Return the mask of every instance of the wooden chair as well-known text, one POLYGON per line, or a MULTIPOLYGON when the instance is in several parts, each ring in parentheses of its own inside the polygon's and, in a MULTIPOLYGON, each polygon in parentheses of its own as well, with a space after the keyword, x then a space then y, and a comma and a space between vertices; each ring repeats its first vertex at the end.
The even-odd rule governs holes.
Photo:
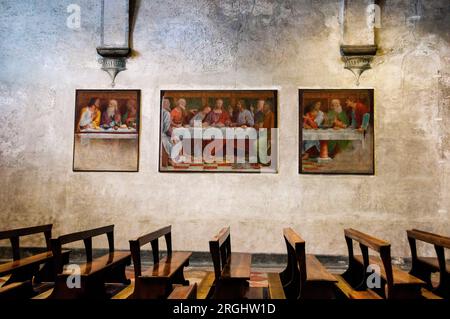
POLYGON ((353 229, 345 229, 345 237, 348 249, 349 257, 349 266, 345 273, 341 275, 341 280, 343 280, 357 291, 366 290, 365 297, 371 297, 374 291, 380 296, 387 299, 411 299, 422 298, 421 289, 425 284, 425 282, 392 265, 391 260, 390 243, 373 237, 353 229), (373 273, 367 272, 369 265, 376 265, 380 270, 379 274, 381 283, 381 287, 370 290, 367 284, 368 276, 373 273), (354 255, 353 248, 353 240, 359 243, 362 255, 354 255), (373 256, 369 256, 369 248, 379 254, 380 258, 373 256))
POLYGON ((55 261, 55 267, 57 274, 54 291, 49 296, 50 299, 105 299, 110 297, 106 290, 105 283, 114 283, 129 284, 131 281, 126 278, 125 271, 126 266, 131 264, 131 256, 129 252, 115 252, 114 247, 114 236, 113 238, 114 225, 63 235, 50 241, 55 261), (80 265, 80 288, 69 288, 67 284, 67 279, 73 273, 63 270, 62 253, 62 245, 83 240, 85 246, 86 262, 85 264, 80 265), (109 247, 109 253, 93 260, 92 247, 92 238, 103 234, 107 235, 109 247))
POLYGON ((412 267, 409 273, 412 275, 421 279, 427 283, 427 288, 439 296, 447 299, 450 298, 450 265, 446 265, 445 253, 445 249, 450 249, 450 238, 419 230, 414 229, 406 231, 411 251, 412 261, 412 267), (419 257, 417 253, 416 241, 418 240, 433 245, 436 252, 436 257, 419 257), (434 288, 431 281, 431 274, 439 271, 439 284, 434 288))
POLYGON ((142 299, 154 299, 167 298, 171 293, 173 289, 173 285, 179 284, 188 286, 190 282, 184 279, 184 267, 189 266, 189 259, 193 253, 189 252, 172 252, 171 225, 153 232, 140 237, 135 240, 130 240, 130 248, 133 260, 135 275, 135 283, 134 292, 127 298, 142 299), (153 266, 148 270, 142 273, 141 260, 141 247, 147 243, 151 243, 153 259, 153 266), (159 238, 164 236, 167 249, 167 256, 160 258, 159 243, 159 238))
POLYGON ((231 253, 230 227, 222 229, 209 243, 211 255, 214 267, 214 281, 207 297, 217 299, 263 299, 263 288, 250 288, 249 283, 251 271, 251 254, 243 253, 231 253))
POLYGON ((273 289, 279 287, 278 280, 280 280, 283 290, 287 299, 334 299, 335 284, 337 280, 320 262, 314 255, 305 254, 305 241, 291 228, 284 228, 283 234, 287 249, 287 265, 284 271, 279 274, 278 278, 273 276, 269 276, 269 296, 274 299, 273 291, 278 293, 277 289, 273 289))
MULTIPOLYGON (((18 297, 28 298, 35 294, 32 287, 31 283, 38 284, 44 282, 53 282, 55 278, 54 275, 54 268, 53 255, 50 242, 52 228, 52 224, 9 230, 0 232, 0 240, 9 239, 11 244, 13 261, 8 262, 0 265, 0 276, 10 275, 0 291, 0 295, 5 294, 10 296, 14 295, 18 297), (29 257, 21 258, 20 247, 20 237, 39 234, 44 234, 46 245, 46 251, 29 257), (15 293, 13 290, 17 290, 15 293)), ((68 262, 70 250, 61 252, 61 262, 64 264, 68 262)))

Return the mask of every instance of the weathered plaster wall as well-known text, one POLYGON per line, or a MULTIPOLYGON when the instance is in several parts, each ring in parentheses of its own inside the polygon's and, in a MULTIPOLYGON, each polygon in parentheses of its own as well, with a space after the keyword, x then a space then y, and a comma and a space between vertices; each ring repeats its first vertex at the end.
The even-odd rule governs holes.
MULTIPOLYGON (((142 120, 140 173, 72 173, 73 124, 75 88, 108 88, 110 81, 107 74, 100 70, 95 49, 100 40, 100 0, 26 1, 0 0, 0 199, 0 229, 52 222, 56 225, 54 235, 111 223, 116 224, 116 243, 119 248, 128 248, 128 239, 166 224, 173 224, 175 249, 208 251, 208 239, 224 225, 232 225, 234 250, 257 252, 283 252, 282 227, 293 226, 307 241, 308 252, 327 254, 345 254, 343 227, 354 227, 392 241, 394 255, 409 256, 405 233, 406 228, 416 227, 449 235, 450 217, 450 2, 446 0, 424 0, 423 19, 414 27, 406 21, 411 13, 409 0, 384 1, 382 26, 376 37, 381 49, 372 70, 362 76, 362 86, 375 88, 376 106, 376 176, 302 176, 298 174, 298 87, 353 88, 353 75, 344 69, 340 57, 339 1, 276 0, 233 1, 229 0, 165 0, 139 1, 133 37, 134 57, 128 62, 128 70, 117 77, 117 88, 142 88, 142 120), (175 88, 190 89, 216 88, 227 89, 274 88, 279 90, 280 159, 279 173, 275 175, 158 174, 159 90, 175 88), (66 27, 66 8, 72 2, 81 6, 81 30, 72 30, 66 27)), ((29 246, 42 242, 28 241, 29 246)))

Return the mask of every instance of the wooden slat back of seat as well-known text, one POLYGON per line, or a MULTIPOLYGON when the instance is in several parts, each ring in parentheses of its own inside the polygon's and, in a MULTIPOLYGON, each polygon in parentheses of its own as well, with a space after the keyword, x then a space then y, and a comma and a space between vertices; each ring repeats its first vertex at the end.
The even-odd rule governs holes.
POLYGON ((347 245, 349 257, 349 263, 354 263, 356 259, 355 260, 353 249, 353 240, 359 243, 359 244, 363 258, 364 267, 367 271, 369 264, 369 254, 368 250, 369 248, 379 253, 380 257, 382 261, 386 277, 387 284, 389 289, 392 289, 394 283, 390 249, 390 243, 386 241, 377 238, 354 229, 344 229, 345 238, 347 245))
POLYGON ((210 248, 210 252, 213 260, 214 270, 216 280, 220 278, 223 269, 228 262, 231 255, 231 244, 230 231, 230 227, 226 227, 221 229, 219 233, 210 240, 209 244, 210 248))
POLYGON ((167 255, 170 256, 172 255, 172 244, 171 229, 171 225, 170 225, 149 233, 141 236, 134 240, 129 240, 131 254, 132 254, 134 268, 135 272, 135 276, 137 277, 142 275, 141 256, 141 247, 146 244, 150 243, 152 248, 153 262, 154 264, 159 263, 160 259, 159 242, 159 238, 164 236, 166 244, 167 251, 167 255))
POLYGON ((30 227, 14 229, 10 230, 0 231, 0 240, 9 239, 12 247, 13 260, 20 260, 20 237, 42 233, 44 234, 45 238, 46 246, 47 250, 51 250, 51 237, 53 224, 46 224, 42 225, 30 227))
POLYGON ((86 260, 88 262, 92 262, 93 258, 92 247, 92 238, 105 234, 107 235, 108 242, 110 254, 114 252, 114 225, 109 225, 103 227, 77 232, 72 233, 60 236, 57 238, 51 239, 51 245, 53 254, 55 261, 55 269, 57 273, 61 273, 63 269, 62 254, 62 246, 69 243, 80 241, 84 241, 86 260))

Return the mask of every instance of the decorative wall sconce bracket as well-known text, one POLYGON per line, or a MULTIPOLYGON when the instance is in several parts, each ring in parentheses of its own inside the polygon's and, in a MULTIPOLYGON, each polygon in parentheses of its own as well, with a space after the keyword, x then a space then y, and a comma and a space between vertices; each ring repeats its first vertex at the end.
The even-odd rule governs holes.
POLYGON ((355 75, 356 81, 356 85, 359 86, 360 84, 360 78, 363 73, 367 70, 371 69, 371 63, 377 51, 377 45, 341 45, 341 52, 342 58, 345 64, 344 68, 350 71, 355 75))

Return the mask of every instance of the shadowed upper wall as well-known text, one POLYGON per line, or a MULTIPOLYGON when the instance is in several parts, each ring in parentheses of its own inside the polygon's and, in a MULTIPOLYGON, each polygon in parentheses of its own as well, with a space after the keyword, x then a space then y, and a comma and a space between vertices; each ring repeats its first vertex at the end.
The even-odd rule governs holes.
MULTIPOLYGON (((76 0, 81 9, 81 29, 73 30, 66 27, 67 6, 74 1, 11 1, 0 0, 0 177, 3 185, 0 189, 0 229, 19 227, 51 222, 55 224, 55 235, 112 223, 116 224, 116 247, 128 249, 128 240, 163 225, 172 224, 174 248, 180 250, 207 251, 209 239, 223 226, 231 225, 234 249, 238 251, 276 253, 283 252, 282 227, 291 226, 305 238, 309 253, 340 255, 346 254, 343 228, 353 227, 393 242, 393 255, 409 256, 405 230, 413 227, 449 235, 450 181, 450 2, 446 0, 423 0, 423 17, 414 25, 407 21, 412 14, 410 0, 386 1, 382 9, 382 27, 376 33, 380 49, 371 69, 361 77, 361 86, 375 88, 375 132, 376 176, 307 176, 298 174, 298 88, 355 88, 354 76, 344 69, 340 54, 339 1, 275 0, 236 1, 228 0, 166 0, 138 1, 133 37, 134 54, 127 64, 128 70, 118 75, 116 89, 142 89, 140 155, 140 173, 73 173, 72 169, 75 90, 109 88, 110 78, 100 68, 95 48, 100 42, 100 1, 76 0), (279 98, 279 173, 266 175, 220 174, 158 174, 160 89, 277 89, 279 98)), ((29 239, 23 245, 36 246, 44 243, 29 239)))

